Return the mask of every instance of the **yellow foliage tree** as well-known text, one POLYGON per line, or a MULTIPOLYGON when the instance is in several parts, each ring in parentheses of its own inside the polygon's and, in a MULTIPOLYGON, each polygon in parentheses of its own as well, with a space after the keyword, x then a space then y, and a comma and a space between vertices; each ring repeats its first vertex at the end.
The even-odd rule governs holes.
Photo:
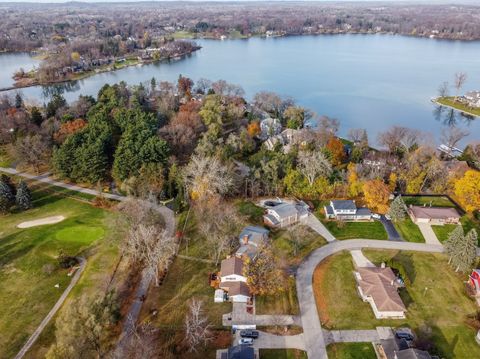
POLYGON ((398 177, 396 173, 395 172, 391 172, 389 176, 389 180, 388 184, 390 192, 394 192, 396 188, 396 185, 398 177))
POLYGON ((467 212, 472 212, 476 210, 480 210, 480 172, 473 170, 469 170, 465 172, 464 176, 456 181, 454 187, 456 197, 457 196, 458 200, 467 212))
POLYGON ((73 52, 72 51, 71 56, 72 61, 76 62, 80 61, 81 56, 80 55, 78 52, 73 52))
POLYGON ((389 187, 382 181, 378 179, 374 179, 376 180, 371 180, 364 183, 363 188, 364 192, 365 200, 369 208, 377 210, 380 213, 386 213, 388 210, 388 204, 390 193, 389 187))
POLYGON ((348 183, 348 190, 349 196, 354 197, 358 196, 362 191, 362 183, 359 179, 358 174, 356 168, 356 164, 351 162, 352 163, 349 163, 347 167, 348 175, 347 179, 348 183))

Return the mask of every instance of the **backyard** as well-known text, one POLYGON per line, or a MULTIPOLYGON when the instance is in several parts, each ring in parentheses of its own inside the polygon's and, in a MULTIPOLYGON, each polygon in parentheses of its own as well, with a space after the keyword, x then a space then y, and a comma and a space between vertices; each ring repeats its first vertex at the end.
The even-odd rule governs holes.
POLYGON ((366 239, 370 239, 387 240, 388 236, 383 226, 380 222, 376 221, 368 222, 347 222, 337 221, 322 219, 322 222, 332 234, 334 236, 339 240, 350 239, 356 239, 361 238, 366 239))
POLYGON ((468 315, 475 313, 476 306, 473 300, 466 296, 463 282, 467 277, 456 273, 449 267, 445 257, 439 254, 431 254, 391 251, 363 250, 364 254, 377 265, 391 258, 403 265, 411 282, 406 289, 401 290, 400 294, 407 308, 407 318, 403 320, 376 320, 369 304, 362 302, 356 291, 356 284, 352 273, 354 269, 350 253, 346 252, 337 254, 328 258, 318 266, 314 274, 314 291, 321 322, 326 328, 337 329, 372 329, 378 326, 407 326, 412 328, 420 338, 433 344, 432 352, 448 357, 466 358, 471 357, 480 357, 480 348, 475 341, 475 330, 464 323, 468 315))
MULTIPOLYGON (((9 214, 1 218, 2 224, 0 231, 0 311, 0 357, 13 357, 57 300, 70 281, 66 270, 57 266, 57 256, 61 250, 70 255, 83 255, 89 259, 84 275, 71 294, 80 295, 80 287, 87 291, 100 289, 97 265, 101 264, 102 273, 116 262, 118 252, 115 247, 103 240, 109 234, 106 223, 110 213, 94 207, 90 204, 59 195, 50 187, 41 184, 32 191, 34 208, 24 212, 9 214), (26 229, 19 229, 15 226, 22 222, 61 214, 67 218, 58 224, 38 226, 26 229), (54 287, 58 284, 59 288, 54 287)), ((44 357, 36 351, 45 351, 53 338, 53 325, 49 325, 28 357, 44 357)))
POLYGON ((401 197, 407 206, 413 205, 416 206, 422 206, 424 205, 436 207, 456 207, 455 204, 450 201, 448 197, 442 196, 410 196, 406 195, 401 197))

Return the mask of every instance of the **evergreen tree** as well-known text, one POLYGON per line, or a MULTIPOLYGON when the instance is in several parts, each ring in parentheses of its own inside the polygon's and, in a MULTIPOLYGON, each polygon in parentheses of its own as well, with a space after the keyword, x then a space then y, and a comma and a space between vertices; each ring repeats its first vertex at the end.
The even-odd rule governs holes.
POLYGON ((13 205, 15 201, 15 197, 13 192, 9 184, 1 179, 0 180, 0 213, 7 213, 9 210, 13 205))
POLYGON ((23 107, 23 99, 20 93, 18 91, 15 96, 15 106, 18 110, 19 109, 23 107))
POLYGON ((446 252, 449 257, 449 263, 451 263, 456 253, 457 244, 463 239, 464 235, 463 229, 462 226, 457 226, 449 235, 447 240, 444 243, 445 252, 446 252))
POLYGON ((401 196, 397 196, 392 202, 389 209, 388 213, 394 222, 402 221, 405 219, 406 215, 406 206, 401 196))
POLYGON ((18 187, 16 195, 16 203, 19 208, 23 210, 27 210, 31 208, 32 208, 32 199, 30 190, 27 185, 24 181, 21 181, 18 186, 18 187))
POLYGON ((456 272, 460 271, 463 272, 470 270, 474 263, 476 258, 477 238, 477 232, 473 229, 465 236, 460 225, 449 235, 449 237, 445 244, 445 249, 449 256, 449 263, 454 267, 456 272))
POLYGON ((43 117, 39 109, 35 106, 31 108, 30 115, 31 122, 39 126, 41 125, 43 121, 43 117))

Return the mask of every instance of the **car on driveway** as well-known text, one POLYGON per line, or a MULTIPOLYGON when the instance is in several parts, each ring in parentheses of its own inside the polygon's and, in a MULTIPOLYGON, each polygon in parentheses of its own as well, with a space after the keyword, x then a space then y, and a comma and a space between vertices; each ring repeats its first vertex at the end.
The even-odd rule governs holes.
POLYGON ((385 214, 385 218, 389 221, 391 221, 391 216, 387 214, 385 214))
POLYGON ((239 344, 242 345, 252 345, 254 340, 251 338, 242 338, 239 340, 239 344))
POLYGON ((415 339, 415 337, 411 329, 409 328, 397 328, 395 331, 395 333, 396 337, 400 339, 404 339, 408 341, 411 341, 415 339))
POLYGON ((240 336, 243 338, 248 338, 257 339, 259 336, 259 332, 255 330, 247 329, 240 331, 240 336))
POLYGON ((372 216, 374 219, 380 220, 381 218, 382 217, 378 214, 373 213, 372 216))

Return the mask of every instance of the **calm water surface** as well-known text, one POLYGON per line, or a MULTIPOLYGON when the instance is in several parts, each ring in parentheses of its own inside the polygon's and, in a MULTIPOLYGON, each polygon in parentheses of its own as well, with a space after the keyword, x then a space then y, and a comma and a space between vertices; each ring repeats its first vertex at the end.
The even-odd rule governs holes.
POLYGON ((18 69, 22 68, 26 71, 31 70, 35 66, 39 65, 40 61, 36 60, 26 53, 21 53, 9 54, 11 53, 1 54, 0 52, 0 88, 5 88, 13 86, 14 82, 12 76, 18 69))
MULTIPOLYGON (((471 134, 469 139, 480 139, 480 119, 472 120, 446 110, 437 112, 429 99, 436 95, 438 86, 444 81, 451 81, 455 72, 463 71, 469 75, 464 90, 480 89, 480 42, 456 42, 383 35, 336 35, 338 36, 297 37, 222 41, 208 40, 197 41, 204 48, 185 59, 174 62, 127 68, 114 72, 100 74, 64 87, 36 87, 21 90, 25 96, 43 101, 54 91, 63 91, 68 101, 76 99, 79 94, 95 95, 106 82, 112 84, 123 80, 130 84, 149 81, 153 77, 160 80, 175 81, 180 74, 194 78, 222 79, 241 85, 250 99, 258 91, 265 90, 274 91, 293 98, 300 104, 322 114, 338 118, 341 122, 341 134, 347 133, 349 128, 366 128, 373 140, 377 133, 394 124, 420 129, 433 133, 437 141, 443 126, 454 124, 468 128, 471 134)), ((8 78, 0 55, 1 81, 8 78)))

